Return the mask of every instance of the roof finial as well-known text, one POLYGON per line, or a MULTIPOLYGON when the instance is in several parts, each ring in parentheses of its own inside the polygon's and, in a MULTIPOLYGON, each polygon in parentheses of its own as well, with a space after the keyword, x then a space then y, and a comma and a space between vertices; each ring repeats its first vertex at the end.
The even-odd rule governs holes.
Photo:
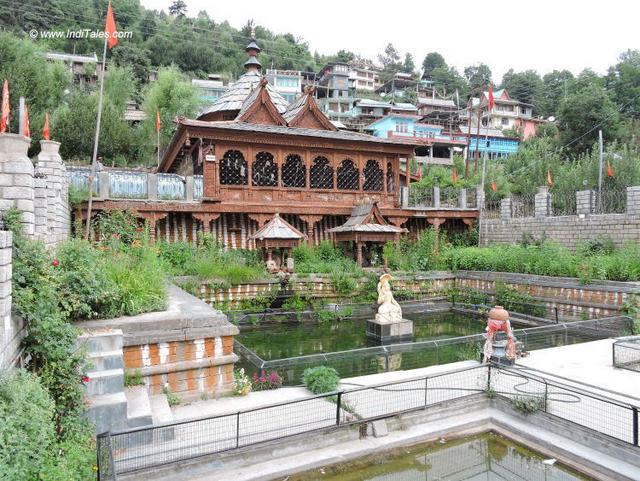
POLYGON ((252 25, 251 30, 251 39, 254 40, 255 40, 256 36, 256 33, 255 26, 252 25))
POLYGON ((248 70, 255 69, 260 70, 262 66, 256 57, 260 53, 261 49, 257 44, 255 38, 255 26, 252 25, 251 30, 251 38, 249 43, 244 50, 249 54, 249 59, 245 62, 244 67, 248 70))

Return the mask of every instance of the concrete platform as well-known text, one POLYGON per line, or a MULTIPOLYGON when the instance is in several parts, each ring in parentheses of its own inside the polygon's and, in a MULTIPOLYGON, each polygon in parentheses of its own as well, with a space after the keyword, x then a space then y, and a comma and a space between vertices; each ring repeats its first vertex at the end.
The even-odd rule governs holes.
POLYGON ((584 383, 592 386, 592 390, 607 396, 636 404, 640 401, 640 373, 613 367, 612 354, 612 346, 616 339, 606 339, 532 351, 528 358, 518 359, 516 366, 537 370, 531 372, 541 371, 540 375, 557 380, 566 384, 584 383))

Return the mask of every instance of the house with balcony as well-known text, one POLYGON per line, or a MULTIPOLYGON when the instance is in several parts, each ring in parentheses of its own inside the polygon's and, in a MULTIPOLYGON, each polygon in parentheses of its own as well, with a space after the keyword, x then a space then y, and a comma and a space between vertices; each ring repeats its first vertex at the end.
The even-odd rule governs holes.
POLYGON ((72 75, 73 83, 82 87, 95 85, 100 77, 102 69, 102 63, 98 61, 97 54, 83 55, 53 52, 44 52, 42 55, 48 60, 54 62, 61 62, 68 68, 72 75))
POLYGON ((302 94, 302 75, 301 71, 289 70, 267 69, 265 76, 269 82, 274 88, 287 102, 292 103, 302 94))
POLYGON ((364 59, 355 59, 349 63, 350 68, 349 79, 351 83, 351 87, 356 91, 362 91, 373 92, 382 85, 380 77, 381 68, 377 66, 371 61, 364 59))
POLYGON ((365 130, 377 137, 393 139, 404 139, 411 140, 414 144, 414 157, 419 165, 453 165, 453 156, 456 152, 462 154, 466 145, 466 138, 462 134, 453 135, 441 126, 422 122, 422 117, 418 115, 407 114, 393 113, 371 123, 365 130))

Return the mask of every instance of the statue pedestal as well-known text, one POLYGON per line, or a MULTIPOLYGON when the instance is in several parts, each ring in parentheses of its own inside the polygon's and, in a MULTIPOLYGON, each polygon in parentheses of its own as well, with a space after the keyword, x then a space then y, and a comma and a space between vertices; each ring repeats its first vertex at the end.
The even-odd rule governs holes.
POLYGON ((413 321, 405 319, 401 319, 400 321, 391 323, 384 323, 374 319, 375 320, 367 320, 366 327, 366 336, 384 344, 387 343, 391 343, 409 341, 413 340, 413 321))
MULTIPOLYGON (((493 353, 491 356, 490 361, 495 363, 499 365, 509 366, 513 366, 515 363, 515 359, 513 360, 508 359, 506 355, 507 344, 507 340, 501 340, 492 342, 493 348, 493 353)), ((482 361, 484 361, 484 354, 481 356, 483 357, 482 361)))

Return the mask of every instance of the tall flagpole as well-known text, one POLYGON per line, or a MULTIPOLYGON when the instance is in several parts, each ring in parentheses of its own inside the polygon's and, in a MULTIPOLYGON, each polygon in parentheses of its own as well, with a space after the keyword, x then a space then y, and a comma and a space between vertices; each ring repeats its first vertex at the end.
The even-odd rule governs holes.
POLYGON ((157 165, 159 169, 160 163, 160 129, 156 127, 157 133, 157 165))
POLYGON ((99 138, 103 101, 104 84, 107 47, 108 36, 105 35, 103 53, 102 72, 100 84, 100 90, 98 107, 96 127, 91 167, 91 172, 88 180, 89 182, 89 193, 87 211, 87 215, 85 235, 85 239, 89 240, 92 210, 93 184, 94 179, 96 175, 96 167, 99 138))

